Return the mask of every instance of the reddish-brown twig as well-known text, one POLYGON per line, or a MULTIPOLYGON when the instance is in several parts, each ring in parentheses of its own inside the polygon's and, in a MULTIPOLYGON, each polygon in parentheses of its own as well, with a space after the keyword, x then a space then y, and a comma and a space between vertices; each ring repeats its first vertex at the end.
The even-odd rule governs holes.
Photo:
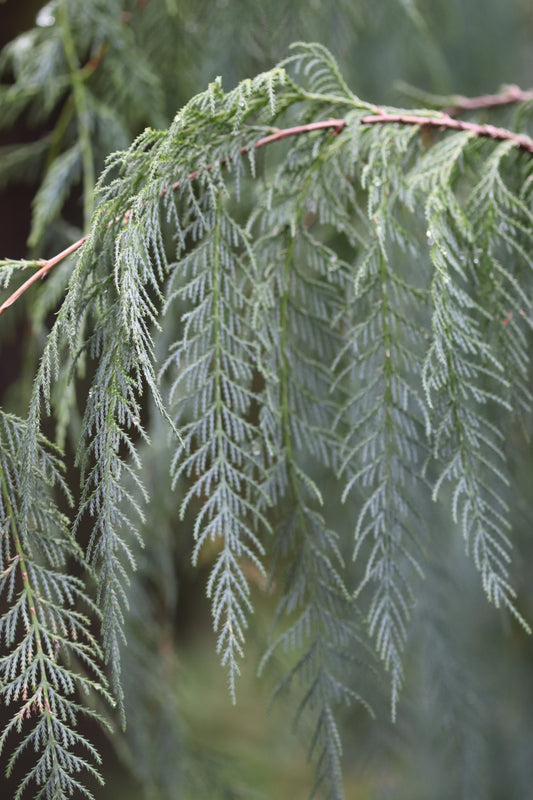
POLYGON ((519 87, 515 85, 509 85, 502 92, 495 94, 486 94, 470 98, 462 96, 458 96, 455 103, 443 109, 443 112, 452 116, 459 113, 484 109, 488 109, 520 102, 527 102, 533 100, 533 90, 523 90, 519 87))
MULTIPOLYGON (((525 134, 515 133, 507 129, 485 124, 479 124, 455 119, 445 112, 434 116, 422 116, 410 114, 392 113, 380 109, 378 114, 364 116, 360 123, 365 125, 382 124, 397 124, 467 131, 478 137, 486 137, 503 141, 511 141, 519 148, 533 154, 533 140, 525 134)), ((332 130, 338 135, 346 125, 346 120, 330 118, 330 119, 284 129, 279 129, 255 142, 254 150, 285 138, 321 130, 332 130)), ((17 300, 33 283, 42 278, 58 263, 80 248, 89 236, 86 235, 52 258, 43 262, 41 267, 0 306, 0 314, 17 300)), ((187 176, 189 181, 195 180, 201 170, 195 170, 187 176)), ((533 92, 520 92, 520 99, 529 99, 533 92)), ((480 98, 472 98, 476 108, 481 107, 480 98)), ((239 149, 242 156, 250 150, 246 145, 239 149)), ((122 219, 127 222, 131 212, 127 210, 122 219)), ((179 180, 170 187, 173 192, 180 184, 179 180)), ((215 164, 207 164, 204 170, 211 170, 215 164)), ((224 165, 228 159, 223 159, 216 163, 224 165)), ((161 196, 165 196, 168 190, 164 189, 161 196)), ((498 96, 484 96, 492 99, 498 96)), ((496 101, 491 105, 498 105, 496 101)))
MULTIPOLYGON (((344 119, 331 119, 284 129, 276 129, 275 132, 256 141, 254 145, 254 150, 269 144, 279 141, 285 138, 315 131, 331 129, 337 134, 345 127, 346 123, 344 119)), ((188 180, 191 181, 196 179, 200 171, 196 170, 188 174, 188 180)), ((242 146, 239 151, 241 155, 245 155, 250 149, 246 146, 242 146)), ((178 181, 171 185, 171 191, 176 191, 180 184, 178 181)), ((228 159, 224 158, 217 162, 222 166, 226 164, 228 159)), ((204 169, 211 170, 215 164, 211 163, 204 169)), ((168 190, 163 190, 162 197, 166 194, 168 190)))
POLYGON ((479 124, 455 119, 444 113, 434 116, 423 116, 399 113, 390 113, 382 110, 379 114, 366 116, 361 119, 361 123, 366 125, 379 124, 397 124, 404 125, 468 131, 477 137, 486 137, 503 141, 511 141, 519 148, 533 154, 533 139, 524 134, 519 134, 506 129, 487 124, 479 124))
MULTIPOLYGON (((30 278, 8 297, 0 307, 0 314, 17 300, 32 284, 45 277, 52 268, 80 248, 89 236, 86 235, 49 260, 36 262, 42 265, 30 278)), ((284 129, 279 129, 255 142, 254 149, 256 149, 288 137, 320 130, 333 129, 335 133, 339 133, 345 126, 345 121, 341 119, 330 119, 284 129)), ((195 170, 188 175, 188 180, 193 181, 198 175, 200 170, 195 170)), ((126 211, 123 218, 126 223, 130 216, 131 211, 126 211)), ((249 148, 245 146, 239 149, 242 155, 246 154, 249 148)), ((174 191, 179 187, 179 181, 170 187, 174 191)), ((204 169, 211 170, 214 165, 210 164, 204 169)), ((227 159, 222 159, 219 163, 224 164, 227 159)), ((166 194, 168 190, 163 190, 162 197, 166 194)))
POLYGON ((17 300, 31 285, 40 279, 44 278, 52 268, 78 249, 89 236, 86 235, 52 258, 46 261, 34 262, 43 264, 30 278, 8 297, 0 307, 0 314, 17 300))

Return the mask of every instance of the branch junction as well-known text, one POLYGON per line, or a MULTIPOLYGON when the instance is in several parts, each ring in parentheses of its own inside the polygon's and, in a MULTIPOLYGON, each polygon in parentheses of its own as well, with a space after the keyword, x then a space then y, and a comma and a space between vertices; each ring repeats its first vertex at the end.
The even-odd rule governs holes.
MULTIPOLYGON (((410 126, 431 127, 441 130, 446 129, 471 132, 473 136, 513 142, 517 147, 533 155, 533 139, 524 134, 516 133, 508 129, 487 124, 482 124, 456 119, 446 112, 438 112, 433 116, 391 112, 379 108, 377 113, 365 116, 361 120, 362 125, 375 125, 394 124, 410 126)), ((494 95, 485 95, 475 98, 458 98, 457 104, 447 110, 454 112, 500 106, 511 103, 529 101, 533 100, 533 90, 524 91, 512 85, 500 94, 494 95)), ((322 130, 333 130, 334 134, 338 134, 346 127, 346 120, 331 118, 329 119, 284 129, 275 129, 272 133, 257 140, 253 146, 255 150, 290 137, 322 130)), ((88 238, 87 234, 47 261, 40 260, 32 263, 39 267, 30 278, 8 297, 0 307, 0 314, 14 303, 32 284, 45 277, 53 267, 79 249, 88 238)), ((198 169, 188 175, 188 180, 194 180, 198 175, 198 169)), ((246 154, 250 148, 244 146, 239 150, 242 155, 246 154)), ((179 187, 179 181, 170 187, 173 192, 179 187)), ((127 222, 131 212, 126 211, 123 219, 127 222)), ((206 169, 211 169, 214 164, 209 164, 206 169)), ((166 194, 167 190, 163 190, 162 196, 166 194)))

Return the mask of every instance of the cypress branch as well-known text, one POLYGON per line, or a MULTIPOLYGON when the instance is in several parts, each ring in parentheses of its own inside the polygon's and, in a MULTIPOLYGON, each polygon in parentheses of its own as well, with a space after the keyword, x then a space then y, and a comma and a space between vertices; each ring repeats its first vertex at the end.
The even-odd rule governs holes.
MULTIPOLYGON (((458 103, 449 113, 441 113, 438 117, 407 114, 396 114, 377 108, 377 114, 365 116, 360 119, 360 124, 366 125, 381 124, 400 124, 404 125, 468 131, 477 137, 486 137, 498 140, 509 141, 527 152, 533 153, 533 140, 526 135, 518 134, 503 128, 485 124, 477 124, 453 119, 450 115, 454 109, 461 110, 470 110, 507 104, 513 102, 522 102, 530 99, 533 93, 520 90, 514 86, 506 95, 485 95, 478 98, 464 99, 463 104, 458 103)), ((281 140, 287 137, 300 135, 318 130, 331 129, 338 133, 345 127, 346 121, 342 119, 329 119, 276 131, 269 135, 260 139, 252 146, 256 149, 281 140)), ((39 270, 15 292, 4 301, 0 307, 0 314, 11 305, 34 283, 45 277, 52 268, 80 248, 88 236, 84 236, 57 255, 45 262, 32 262, 42 264, 39 270)), ((193 180, 197 177, 198 171, 189 173, 188 179, 193 180)), ((240 148, 241 155, 247 154, 249 147, 240 148)), ((180 182, 172 184, 171 189, 175 192, 180 182)), ((123 218, 126 223, 130 212, 126 211, 123 218)), ((224 156, 220 161, 221 167, 227 162, 224 156)), ((211 169, 213 165, 209 164, 206 168, 211 169)), ((168 190, 162 189, 163 196, 168 190)))
POLYGON ((405 113, 395 113, 384 110, 380 110, 378 114, 365 116, 361 119, 361 123, 366 125, 385 124, 396 124, 412 126, 433 127, 442 130, 448 129, 453 130, 466 131, 477 137, 486 137, 497 140, 510 141, 517 147, 529 153, 533 153, 533 140, 525 134, 519 134, 506 129, 488 124, 480 124, 456 119, 445 113, 440 113, 435 116, 428 116, 405 113))
MULTIPOLYGON (((124 649, 136 595, 145 596, 134 575, 143 545, 152 546, 146 462, 156 412, 171 436, 164 455, 175 490, 168 515, 190 541, 193 565, 206 556, 212 561, 206 585, 220 657, 234 699, 255 597, 250 573, 269 574, 277 595, 276 626, 262 665, 283 653, 277 690, 300 691, 297 719, 310 724, 310 751, 317 763, 316 783, 330 798, 343 799, 341 709, 369 704, 367 672, 375 654, 390 679, 392 716, 399 719, 413 627, 419 619, 423 576, 437 549, 427 503, 438 500, 452 541, 459 527, 488 599, 523 622, 510 570, 513 542, 505 436, 493 419, 531 414, 529 338, 533 325, 531 164, 520 152, 533 153, 533 140, 508 128, 457 119, 445 112, 380 108, 352 94, 331 54, 322 46, 300 44, 281 65, 225 92, 219 79, 181 108, 166 129, 145 128, 127 148, 109 155, 92 198, 89 190, 110 124, 120 139, 127 127, 110 102, 102 109, 95 87, 116 68, 111 43, 134 37, 133 22, 117 33, 119 3, 113 3, 114 24, 99 5, 96 15, 63 17, 62 64, 53 66, 52 108, 66 87, 71 98, 58 113, 46 173, 33 214, 35 241, 59 214, 82 161, 81 195, 95 205, 89 232, 50 260, 0 262, 3 286, 29 265, 36 270, 0 307, 2 313, 55 267, 78 253, 69 279, 61 275, 37 310, 40 323, 60 302, 37 369, 26 422, 1 412, 0 445, 2 542, 0 584, 9 606, 0 621, 10 651, 0 661, 7 702, 21 704, 0 739, 1 746, 31 723, 33 732, 14 749, 10 765, 30 742, 37 749, 37 766, 22 782, 17 797, 34 781, 45 800, 89 794, 76 775, 83 769, 96 777, 97 752, 73 728, 85 711, 76 689, 108 694, 100 663, 107 663, 114 696, 125 718, 124 649), (60 458, 41 435, 44 414, 53 415, 76 456, 82 479, 71 522, 59 512, 57 493, 65 487, 60 458), (67 573, 69 558, 77 558, 96 579, 95 602, 82 582, 67 573), (74 116, 89 117, 95 139, 81 138, 74 116), (84 555, 73 539, 85 522, 90 526, 84 555), (79 604, 100 620, 99 645, 79 604), (86 745, 90 758, 78 760, 77 745, 86 745)), ((456 103, 461 112, 531 101, 530 93, 513 90, 456 103)), ((140 81, 119 96, 123 115, 134 91, 157 92, 157 81, 140 63, 140 81)), ((172 572, 167 540, 163 557, 172 572)))

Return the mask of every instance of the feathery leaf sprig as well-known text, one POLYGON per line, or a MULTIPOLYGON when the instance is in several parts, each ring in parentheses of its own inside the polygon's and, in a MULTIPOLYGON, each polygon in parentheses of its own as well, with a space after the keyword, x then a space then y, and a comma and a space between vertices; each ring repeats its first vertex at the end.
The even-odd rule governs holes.
POLYGON ((19 453, 26 423, 2 412, 0 423, 0 510, 2 533, 0 552, 0 592, 9 607, 0 620, 0 633, 6 649, 0 660, 1 695, 6 706, 18 708, 0 736, 0 749, 14 748, 6 766, 8 777, 23 754, 35 752, 35 764, 20 782, 14 800, 24 797, 27 788, 32 787, 35 797, 51 800, 92 795, 76 776, 87 772, 101 782, 98 766, 102 760, 95 747, 78 728, 80 718, 100 720, 100 716, 88 707, 85 697, 95 691, 107 697, 107 683, 101 667, 102 653, 87 615, 78 609, 81 602, 93 617, 98 613, 83 581, 66 571, 68 559, 74 559, 83 565, 83 557, 68 531, 68 521, 55 505, 52 494, 55 488, 65 489, 61 463, 58 456, 43 438, 39 443, 31 511, 26 517, 20 501, 21 487, 19 453))

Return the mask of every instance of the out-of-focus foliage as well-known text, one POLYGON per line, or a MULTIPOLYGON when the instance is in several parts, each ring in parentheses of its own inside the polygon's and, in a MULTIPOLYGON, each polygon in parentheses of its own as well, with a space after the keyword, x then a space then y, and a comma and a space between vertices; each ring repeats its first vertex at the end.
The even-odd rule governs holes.
POLYGON ((529 4, 344 0, 337 3, 155 0, 59 0, 42 6, 34 26, 3 48, 0 59, 0 185, 5 197, 25 183, 33 192, 27 252, 0 252, 3 297, 51 256, 89 232, 88 240, 0 316, 0 342, 8 355, 17 324, 19 364, 4 379, 0 439, 2 696, 5 706, 0 749, 11 776, 5 790, 15 797, 133 796, 153 800, 282 797, 429 799, 527 797, 533 779, 531 641, 525 630, 533 618, 530 479, 533 181, 533 155, 515 137, 532 133, 533 102, 527 94, 496 107, 467 108, 461 95, 497 91, 505 84, 527 84, 533 21, 529 4), (273 689, 279 736, 259 733, 256 721, 273 689), (477 127, 454 130, 431 122, 443 109, 477 127), (403 115, 402 124, 372 124, 366 118, 386 111, 403 115), (270 144, 264 139, 294 125, 299 135, 270 144), (220 700, 211 689, 223 675, 229 689, 220 700), (250 741, 231 751, 235 727, 250 741), (488 122, 510 132, 511 139, 478 126, 488 122), (314 770, 303 767, 302 744, 308 748, 314 770), (288 50, 294 39, 321 42, 288 50), (415 112, 426 124, 406 121, 415 112))

